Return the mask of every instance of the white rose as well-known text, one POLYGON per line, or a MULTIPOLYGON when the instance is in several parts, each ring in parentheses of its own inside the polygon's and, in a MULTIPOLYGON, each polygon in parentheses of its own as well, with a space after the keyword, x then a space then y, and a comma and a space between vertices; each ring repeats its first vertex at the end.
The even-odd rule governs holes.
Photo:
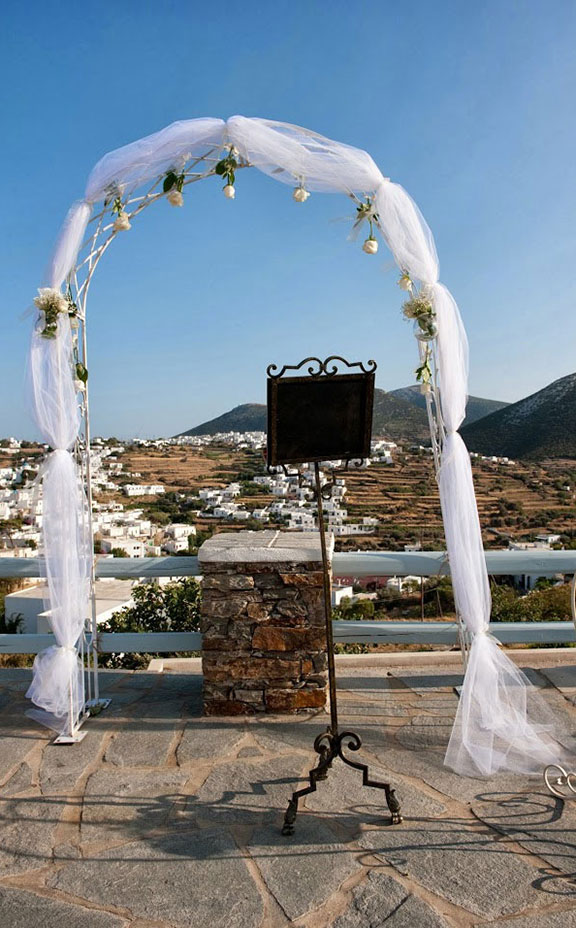
POLYGON ((304 187, 299 187, 294 190, 293 194, 293 198, 296 202, 301 203, 305 202, 309 198, 310 194, 304 187))
POLYGON ((424 382, 420 384, 420 390, 421 394, 426 395, 431 393, 432 391, 431 384, 428 382, 424 382))
POLYGON ((371 255, 376 254, 378 250, 378 243, 376 239, 372 238, 367 238, 362 247, 364 252, 371 255))
POLYGON ((234 199, 235 197, 235 188, 232 184, 227 184, 223 189, 224 194, 226 198, 230 199, 234 199))
POLYGON ((81 393, 86 391, 86 386, 84 382, 76 378, 74 382, 76 393, 81 393))
POLYGON ((398 286, 403 290, 408 292, 412 292, 412 282, 410 278, 407 274, 403 274, 398 281, 398 286))
POLYGON ((131 225, 127 212, 121 211, 118 216, 114 223, 113 227, 114 231, 123 231, 131 229, 131 225))
POLYGON ((167 199, 170 204, 175 207, 182 207, 184 202, 183 195, 176 187, 172 187, 167 195, 167 199))

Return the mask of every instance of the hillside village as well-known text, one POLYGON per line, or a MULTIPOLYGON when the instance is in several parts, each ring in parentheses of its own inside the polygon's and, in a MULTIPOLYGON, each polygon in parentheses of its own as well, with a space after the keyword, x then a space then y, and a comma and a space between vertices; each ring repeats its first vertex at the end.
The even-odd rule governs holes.
MULTIPOLYGON (((97 557, 137 558, 196 554, 199 545, 214 532, 266 528, 300 532, 313 531, 318 527, 312 467, 301 466, 297 472, 268 471, 265 463, 266 433, 233 431, 206 435, 124 441, 96 438, 92 443, 90 459, 93 500, 92 530, 97 557)), ((323 502, 326 526, 335 536, 337 549, 419 550, 444 548, 442 521, 430 447, 380 438, 372 441, 371 456, 359 466, 344 470, 342 461, 322 462, 321 480, 332 484, 331 497, 323 502)), ((485 547, 518 549, 575 546, 574 487, 576 472, 573 461, 550 461, 537 464, 471 453, 485 547)), ((41 467, 48 447, 11 438, 0 442, 0 557, 35 557, 41 545, 42 518, 41 467)), ((20 631, 49 632, 44 585, 17 583, 6 597, 6 618, 20 616, 20 631)), ((108 620, 118 609, 132 604, 132 581, 96 581, 96 610, 98 623, 108 620)), ((379 585, 397 593, 420 584, 420 578, 383 578, 379 585)), ((344 596, 353 599, 367 594, 354 592, 349 577, 343 585, 335 584, 333 595, 336 606, 344 596)))
MULTIPOLYGON (((215 532, 269 527, 300 532, 317 530, 312 468, 303 466, 298 473, 267 472, 265 461, 266 436, 264 432, 231 432, 166 439, 93 440, 90 459, 93 491, 93 532, 97 556, 136 558, 195 554, 201 542, 215 532)), ((336 536, 337 549, 417 550, 444 547, 443 528, 430 448, 376 438, 371 455, 359 468, 341 469, 342 461, 325 462, 321 467, 321 480, 333 482, 332 497, 323 502, 327 528, 336 536)), ((572 461, 528 465, 505 458, 472 454, 479 509, 486 548, 546 548, 576 545, 573 481, 576 477, 572 461)), ((35 557, 41 544, 42 515, 41 466, 47 447, 11 438, 0 444, 0 557, 35 557)), ((18 617, 21 632, 49 632, 44 586, 34 581, 16 584, 6 597, 6 618, 18 617)), ((133 581, 97 580, 95 605, 98 623, 105 622, 118 610, 132 604, 133 581)), ((420 585, 420 578, 389 578, 380 579, 379 586, 396 595, 420 585)), ((333 588, 334 605, 369 595, 354 592, 351 578, 333 588)))
MULTIPOLYGON (((161 526, 146 517, 144 509, 130 507, 116 499, 101 501, 100 497, 121 494, 131 500, 136 498, 145 502, 163 495, 167 489, 162 484, 137 482, 142 473, 127 470, 123 458, 127 447, 122 443, 110 444, 96 438, 91 449, 91 475, 94 498, 92 523, 94 536, 98 539, 99 553, 133 557, 158 556, 162 554, 176 554, 189 550, 191 537, 196 534, 196 524, 176 522, 161 526)), ((289 530, 307 531, 318 528, 313 489, 313 471, 303 467, 301 478, 282 472, 254 476, 252 483, 274 499, 270 504, 250 508, 238 502, 242 489, 238 480, 223 486, 200 487, 195 496, 199 507, 190 514, 203 520, 244 523, 251 519, 263 523, 281 523, 289 530)), ((11 437, 2 450, 2 454, 18 456, 13 466, 0 467, 0 520, 5 524, 0 540, 0 556, 33 557, 40 545, 42 522, 42 501, 39 477, 43 447, 23 448, 21 442, 11 437)), ((257 452, 265 447, 266 437, 262 431, 160 440, 135 440, 130 444, 136 447, 163 451, 184 446, 200 449, 213 445, 226 446, 235 452, 247 449, 257 452)), ((379 520, 367 517, 357 522, 350 521, 343 505, 346 492, 346 480, 342 476, 336 480, 332 498, 324 504, 329 530, 339 536, 365 534, 372 531, 379 520)), ((391 463, 395 443, 382 440, 373 442, 373 455, 363 466, 376 462, 391 463)), ((327 480, 327 467, 338 467, 342 462, 327 462, 320 476, 327 480)))
MULTIPOLYGON (((146 514, 151 502, 163 496, 168 488, 159 482, 144 482, 141 472, 130 470, 126 462, 128 447, 147 452, 175 453, 181 447, 200 451, 215 447, 235 453, 246 451, 261 453, 267 444, 265 432, 230 433, 151 440, 136 439, 129 443, 94 439, 91 451, 91 476, 94 500, 92 522, 98 553, 132 557, 175 555, 190 550, 197 531, 197 523, 219 525, 255 523, 277 525, 292 531, 312 531, 318 528, 313 485, 313 469, 305 465, 296 473, 286 473, 280 468, 271 473, 254 474, 251 480, 254 490, 270 500, 254 506, 244 499, 242 483, 236 479, 226 484, 200 486, 183 495, 197 507, 189 510, 190 521, 157 524, 146 514), (134 499, 142 503, 141 507, 134 506, 134 499)), ((12 438, 5 441, 1 453, 4 466, 0 467, 0 521, 3 527, 0 537, 0 556, 30 557, 35 555, 41 542, 42 502, 39 474, 45 447, 22 442, 12 438)), ((348 474, 339 473, 335 478, 331 498, 323 503, 327 527, 337 538, 374 534, 380 520, 374 515, 351 516, 346 505, 348 474)), ((398 443, 378 438, 372 442, 372 454, 358 469, 364 470, 375 465, 393 465, 398 443)), ((331 472, 343 467, 343 461, 333 461, 322 464, 321 477, 323 482, 331 479, 331 472)), ((484 458, 508 466, 514 466, 506 459, 484 458)))

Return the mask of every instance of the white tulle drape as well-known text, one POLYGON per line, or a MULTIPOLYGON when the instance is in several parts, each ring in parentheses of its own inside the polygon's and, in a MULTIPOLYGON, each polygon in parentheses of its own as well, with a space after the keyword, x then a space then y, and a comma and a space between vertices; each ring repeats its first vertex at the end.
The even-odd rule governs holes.
POLYGON ((32 334, 29 368, 30 391, 34 415, 43 438, 53 449, 48 455, 43 474, 43 541, 45 573, 49 594, 50 621, 57 643, 35 658, 33 680, 27 694, 39 708, 30 713, 41 722, 61 732, 72 732, 84 703, 83 673, 77 650, 77 645, 88 611, 89 583, 91 558, 87 528, 86 500, 76 462, 71 452, 78 435, 80 420, 73 370, 73 354, 70 322, 67 314, 59 314, 57 338, 42 338, 38 324, 32 334))
MULTIPOLYGON (((296 126, 264 119, 235 116, 226 121, 208 118, 177 122, 156 133, 103 156, 89 177, 84 200, 73 206, 65 222, 51 266, 51 286, 59 286, 74 267, 93 203, 111 195, 124 195, 170 169, 179 170, 187 161, 233 145, 242 158, 274 179, 293 186, 304 185, 307 190, 369 196, 378 215, 378 225, 399 268, 428 288, 438 321, 437 357, 441 407, 446 433, 442 454, 439 483, 448 554, 457 608, 472 637, 471 652, 458 711, 445 762, 461 774, 488 775, 502 769, 534 771, 562 756, 562 749, 553 738, 554 721, 526 678, 487 633, 490 611, 490 595, 469 456, 458 430, 465 416, 468 372, 468 350, 465 332, 455 300, 439 281, 437 256, 433 236, 419 210, 403 188, 384 177, 369 154, 296 126)), ((61 712, 65 701, 66 679, 75 676, 71 648, 79 636, 84 612, 88 557, 81 531, 83 498, 68 453, 76 437, 78 419, 70 360, 69 326, 62 322, 55 342, 33 336, 31 362, 37 420, 54 449, 45 480, 45 542, 54 627, 60 647, 37 658, 31 696, 46 709, 61 712)))

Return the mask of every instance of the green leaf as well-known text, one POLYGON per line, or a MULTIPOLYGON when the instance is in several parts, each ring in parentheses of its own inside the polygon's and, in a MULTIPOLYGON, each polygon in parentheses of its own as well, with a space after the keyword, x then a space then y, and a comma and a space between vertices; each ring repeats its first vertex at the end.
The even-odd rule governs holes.
POLYGON ((222 160, 216 164, 215 169, 215 173, 219 175, 224 175, 226 172, 226 166, 225 162, 222 160))
POLYGON ((178 179, 176 173, 170 170, 166 175, 163 184, 163 192, 166 193, 176 184, 178 179))
POLYGON ((79 361, 76 365, 76 375, 77 379, 81 381, 82 383, 86 384, 88 377, 88 371, 84 365, 79 361))
POLYGON ((235 174, 233 170, 230 170, 228 174, 228 181, 230 185, 233 185, 235 181, 235 174))

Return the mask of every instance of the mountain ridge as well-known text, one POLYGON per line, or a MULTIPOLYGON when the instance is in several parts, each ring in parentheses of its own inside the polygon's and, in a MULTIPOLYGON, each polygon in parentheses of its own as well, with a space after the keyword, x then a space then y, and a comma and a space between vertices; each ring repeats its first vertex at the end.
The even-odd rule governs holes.
MULTIPOLYGON (((429 436, 426 412, 414 405, 376 387, 374 397, 373 424, 373 434, 391 439, 418 440, 426 440, 429 436)), ((267 405, 250 403, 240 405, 217 417, 181 433, 176 437, 205 435, 231 431, 267 431, 267 405)))
MULTIPOLYGON (((424 399, 418 385, 393 391, 386 391, 375 387, 373 419, 373 434, 395 440, 429 441, 429 431, 424 399)), ((219 432, 266 431, 267 423, 267 408, 265 404, 249 403, 239 405, 217 417, 181 433, 175 437, 208 435, 219 432)), ((477 419, 479 404, 486 404, 491 409, 496 405, 498 409, 505 404, 472 396, 471 400, 477 404, 472 409, 477 419)))
POLYGON ((566 457, 576 457, 576 372, 557 380, 538 391, 463 428, 462 436, 470 450, 484 454, 499 455, 515 458, 536 459, 566 457))
MULTIPOLYGON (((509 405, 507 402, 495 400, 469 395, 466 408, 466 417, 464 421, 464 425, 472 424, 474 422, 509 405)), ((419 385, 413 385, 390 391, 391 395, 404 399, 420 408, 425 409, 426 405, 425 397, 421 393, 419 385)))

